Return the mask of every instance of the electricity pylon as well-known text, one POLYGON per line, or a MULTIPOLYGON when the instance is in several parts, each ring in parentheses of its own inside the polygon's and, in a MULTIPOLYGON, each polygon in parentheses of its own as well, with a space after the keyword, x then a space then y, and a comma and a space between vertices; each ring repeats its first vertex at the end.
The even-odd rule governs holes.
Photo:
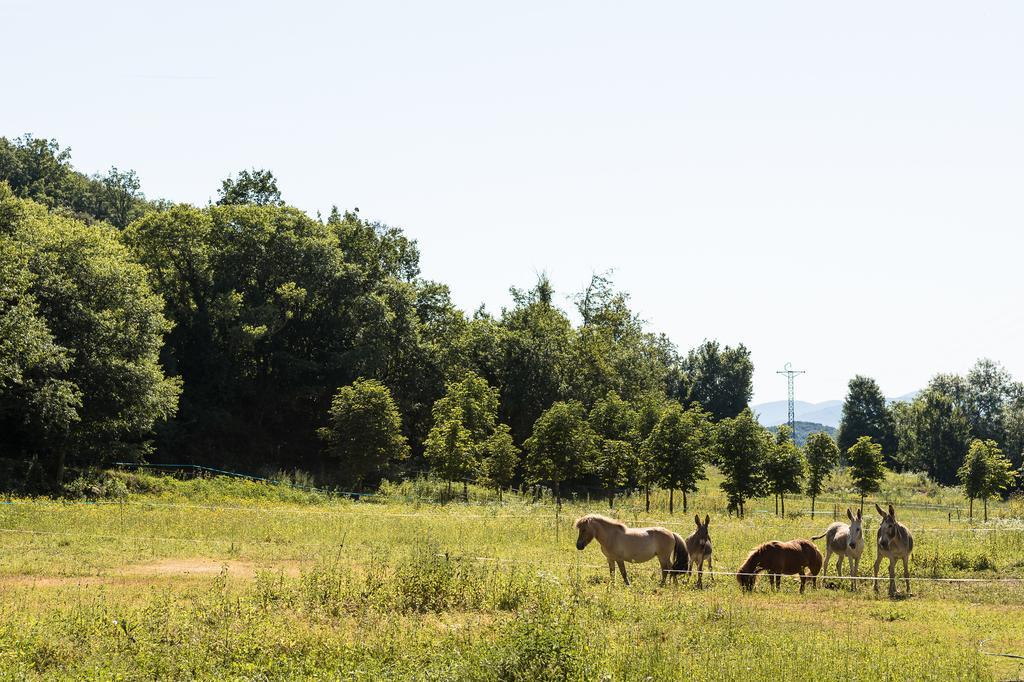
POLYGON ((790 435, 794 443, 796 442, 795 427, 795 401, 794 380, 796 376, 806 373, 805 371, 792 370, 791 365, 793 364, 787 362, 784 366, 784 370, 776 372, 787 377, 788 387, 788 423, 790 430, 790 435))

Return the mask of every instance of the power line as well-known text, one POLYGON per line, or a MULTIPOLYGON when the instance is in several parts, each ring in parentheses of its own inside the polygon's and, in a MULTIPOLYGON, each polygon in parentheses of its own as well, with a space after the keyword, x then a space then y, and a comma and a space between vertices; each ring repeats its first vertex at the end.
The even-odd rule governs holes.
POLYGON ((787 362, 784 366, 784 370, 776 372, 787 377, 788 391, 788 423, 790 430, 790 436, 796 443, 795 418, 795 398, 794 381, 795 377, 806 372, 792 369, 792 363, 787 362))

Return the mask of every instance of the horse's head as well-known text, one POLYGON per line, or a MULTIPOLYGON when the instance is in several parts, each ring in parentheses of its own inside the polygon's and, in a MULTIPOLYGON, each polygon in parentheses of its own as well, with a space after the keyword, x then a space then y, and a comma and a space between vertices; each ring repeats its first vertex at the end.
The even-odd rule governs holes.
POLYGON ((850 521, 848 539, 849 548, 854 549, 863 543, 862 513, 859 508, 855 517, 848 507, 847 514, 850 521))
POLYGON ((575 522, 575 526, 579 531, 578 538, 576 544, 577 550, 582 550, 595 538, 595 532, 593 528, 594 522, 590 516, 583 516, 575 522))
POLYGON ((894 507, 890 503, 887 514, 876 502, 876 510, 883 519, 877 531, 877 542, 880 549, 888 551, 896 537, 898 530, 898 525, 896 520, 894 507))

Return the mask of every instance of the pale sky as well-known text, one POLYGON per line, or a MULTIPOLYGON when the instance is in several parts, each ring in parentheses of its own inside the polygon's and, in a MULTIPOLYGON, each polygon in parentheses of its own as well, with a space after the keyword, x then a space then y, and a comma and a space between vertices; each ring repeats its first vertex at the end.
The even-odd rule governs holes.
POLYGON ((5 65, 0 101, 0 135, 36 134, 72 147, 74 165, 85 172, 135 168, 148 196, 205 204, 227 174, 252 166, 272 169, 287 201, 311 212, 358 206, 363 216, 402 227, 421 244, 423 275, 449 283, 457 303, 469 312, 483 302, 493 312, 510 303, 509 286, 529 287, 542 270, 567 297, 595 273, 610 269, 653 330, 666 332, 683 350, 711 337, 753 349, 756 402, 785 398, 785 381, 774 373, 788 361, 809 373, 796 380, 799 400, 841 399, 853 373, 872 375, 892 397, 922 387, 935 372, 964 371, 980 356, 993 357, 1024 379, 1021 261, 1024 247, 1024 2, 644 2, 511 3, 461 2, 64 2, 0 0, 0 62, 5 65))

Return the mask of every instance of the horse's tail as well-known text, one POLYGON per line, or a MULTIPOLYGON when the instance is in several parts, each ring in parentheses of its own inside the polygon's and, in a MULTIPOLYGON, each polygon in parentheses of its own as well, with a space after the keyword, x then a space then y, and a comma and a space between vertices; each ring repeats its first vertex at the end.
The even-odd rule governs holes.
POLYGON ((824 537, 828 534, 828 530, 825 531, 825 532, 820 535, 816 536, 812 536, 811 540, 816 540, 820 539, 824 537))
POLYGON ((757 571, 759 570, 759 564, 764 546, 762 544, 750 552, 745 560, 737 570, 737 579, 741 587, 746 590, 752 590, 755 584, 757 571))
POLYGON ((677 574, 680 572, 687 572, 689 568, 689 557, 685 542, 679 534, 673 533, 675 541, 674 556, 674 561, 671 569, 677 574))

